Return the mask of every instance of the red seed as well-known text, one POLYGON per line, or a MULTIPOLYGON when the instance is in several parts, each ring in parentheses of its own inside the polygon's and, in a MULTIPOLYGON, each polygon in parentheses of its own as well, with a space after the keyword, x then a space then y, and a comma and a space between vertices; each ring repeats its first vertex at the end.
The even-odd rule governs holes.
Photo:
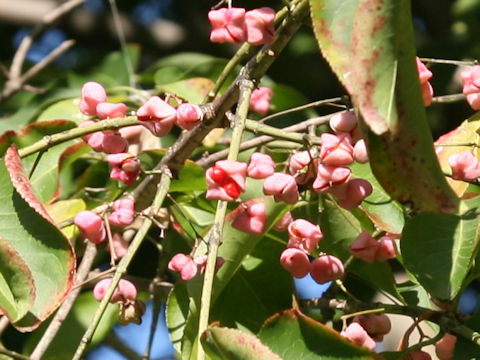
POLYGON ((232 181, 229 181, 229 182, 222 186, 226 193, 231 197, 235 199, 236 198, 240 195, 240 189, 236 182, 232 181))
POLYGON ((228 174, 222 169, 216 166, 213 166, 210 171, 210 176, 218 185, 223 186, 228 182, 229 178, 228 174))

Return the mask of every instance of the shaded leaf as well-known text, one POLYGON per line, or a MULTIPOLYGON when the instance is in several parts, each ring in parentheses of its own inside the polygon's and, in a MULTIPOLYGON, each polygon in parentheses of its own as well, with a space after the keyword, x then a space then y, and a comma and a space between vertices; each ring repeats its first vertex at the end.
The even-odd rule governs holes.
POLYGON ((378 228, 386 231, 399 234, 401 233, 405 222, 403 207, 394 200, 385 191, 378 182, 371 171, 369 164, 355 163, 351 165, 351 169, 355 177, 362 178, 370 182, 372 186, 373 190, 372 194, 367 197, 361 204, 361 209, 378 228))
POLYGON ((258 359, 271 360, 282 360, 279 356, 271 351, 267 346, 263 345, 259 339, 253 335, 240 331, 241 330, 222 327, 209 327, 202 336, 202 344, 205 350, 213 359, 246 360, 254 360, 258 359))
MULTIPOLYGON (((7 313, 16 327, 24 331, 32 330, 36 327, 53 312, 68 293, 73 283, 75 264, 75 258, 70 244, 60 231, 52 224, 50 217, 40 202, 36 199, 31 186, 22 171, 20 160, 16 151, 13 146, 7 152, 4 163, 0 164, 0 200, 2 204, 2 212, 0 216, 0 252, 4 258, 15 252, 14 258, 19 258, 25 265, 31 275, 21 271, 13 278, 6 278, 12 275, 7 272, 1 274, 11 290, 12 297, 20 292, 24 295, 31 290, 25 289, 18 289, 18 286, 24 286, 31 281, 29 277, 33 279, 35 294, 34 302, 26 315, 17 309, 17 314, 7 313)), ((9 304, 1 304, 2 309, 6 311, 9 304)), ((24 304, 26 300, 20 297, 20 304, 24 304)))
POLYGON ((280 355, 283 360, 302 360, 327 359, 331 360, 342 359, 383 359, 380 355, 374 353, 365 348, 357 346, 347 340, 334 330, 308 317, 296 310, 292 309, 277 314, 271 318, 265 323, 258 336, 261 341, 268 346, 275 352, 280 355))
POLYGON ((434 296, 442 300, 451 300, 457 295, 468 272, 479 241, 478 218, 480 213, 478 200, 475 198, 461 203, 461 215, 433 214, 419 214, 407 222, 400 243, 404 266, 412 273, 423 287, 434 296))

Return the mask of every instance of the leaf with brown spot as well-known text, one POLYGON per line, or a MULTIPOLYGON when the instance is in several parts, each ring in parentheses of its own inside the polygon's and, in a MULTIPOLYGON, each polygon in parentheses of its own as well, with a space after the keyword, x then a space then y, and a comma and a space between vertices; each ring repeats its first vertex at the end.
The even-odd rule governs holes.
POLYGON ((340 81, 345 85, 357 110, 360 124, 365 134, 373 173, 384 189, 397 201, 411 204, 413 209, 420 212, 443 213, 452 213, 458 209, 459 200, 446 181, 438 163, 433 147, 433 143, 424 108, 415 60, 415 52, 410 0, 358 0, 351 3, 347 1, 341 3, 349 3, 352 7, 342 7, 343 11, 336 11, 338 0, 310 0, 315 34, 323 54, 328 60, 340 81))

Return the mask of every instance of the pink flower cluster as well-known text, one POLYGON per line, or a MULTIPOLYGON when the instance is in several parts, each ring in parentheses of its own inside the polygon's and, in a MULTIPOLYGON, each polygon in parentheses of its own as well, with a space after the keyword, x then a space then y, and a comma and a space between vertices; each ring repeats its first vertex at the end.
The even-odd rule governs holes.
POLYGON ((289 242, 288 240, 287 249, 283 251, 280 257, 280 264, 295 277, 300 278, 304 277, 309 273, 316 282, 321 284, 342 278, 344 274, 344 266, 340 259, 331 255, 322 255, 310 262, 309 255, 317 248, 318 244, 323 237, 323 235, 318 225, 313 224, 305 219, 297 219, 290 222, 288 226, 289 242))
MULTIPOLYGON (((178 272, 182 281, 187 281, 193 279, 197 275, 199 271, 203 273, 205 269, 207 261, 207 255, 202 255, 193 257, 182 253, 178 253, 171 258, 168 264, 168 269, 175 272, 178 272)), ((217 269, 221 267, 224 262, 224 258, 217 258, 216 265, 217 269)))
MULTIPOLYGON (((77 214, 74 219, 74 222, 80 230, 82 236, 92 242, 98 244, 104 242, 107 233, 103 218, 99 215, 89 210, 84 210, 77 214)), ((134 200, 130 198, 122 198, 113 202, 113 211, 109 214, 108 219, 109 224, 115 229, 124 227, 132 224, 135 218, 134 200)), ((120 258, 125 254, 128 247, 128 243, 124 239, 122 235, 116 230, 112 235, 112 246, 116 257, 120 258)))
POLYGON ((399 238, 398 234, 387 233, 378 240, 373 237, 368 230, 365 230, 354 240, 349 249, 351 254, 355 257, 372 264, 375 261, 384 261, 395 258, 397 255, 397 250, 395 240, 399 238))
POLYGON ((243 8, 238 8, 232 7, 230 8, 223 8, 209 11, 208 18, 212 27, 210 38, 211 42, 223 43, 227 42, 232 43, 238 43, 246 41, 253 45, 271 44, 275 34, 274 24, 275 16, 275 12, 272 8, 264 7, 248 11, 243 8))
MULTIPOLYGON (((137 294, 137 290, 134 284, 129 281, 121 278, 110 300, 111 303, 130 301, 135 301, 137 294)), ((110 286, 112 282, 112 278, 104 278, 96 283, 94 287, 93 292, 94 296, 97 301, 101 301, 104 297, 106 292, 110 286)))
POLYGON ((472 109, 476 110, 480 110, 480 65, 476 65, 467 70, 462 71, 460 75, 463 83, 463 94, 465 94, 468 102, 472 109))
POLYGON ((429 80, 432 78, 433 74, 421 61, 417 56, 416 58, 416 62, 422 93, 423 103, 427 106, 431 105, 433 97, 433 88, 430 83, 429 80))
POLYGON ((391 320, 384 314, 368 314, 366 315, 356 316, 353 321, 349 324, 345 330, 340 333, 343 336, 352 342, 360 346, 373 350, 376 345, 376 341, 382 341, 385 334, 389 333, 391 329, 391 320))

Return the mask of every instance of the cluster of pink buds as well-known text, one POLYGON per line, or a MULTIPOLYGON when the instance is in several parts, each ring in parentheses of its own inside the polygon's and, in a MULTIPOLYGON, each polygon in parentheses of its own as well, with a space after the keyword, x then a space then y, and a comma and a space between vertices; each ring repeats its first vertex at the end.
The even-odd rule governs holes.
MULTIPOLYGON (((124 103, 110 103, 106 102, 107 98, 106 92, 103 86, 95 82, 86 82, 82 88, 82 97, 79 104, 80 111, 86 115, 94 116, 99 119, 88 120, 79 125, 80 127, 92 124, 100 120, 125 116, 127 107, 124 103)), ((126 151, 128 147, 128 143, 126 139, 122 137, 118 131, 110 130, 108 131, 100 131, 84 136, 84 139, 94 151, 103 152, 111 154, 126 151)))
POLYGON ((316 282, 321 284, 342 278, 344 274, 344 267, 341 260, 331 255, 322 255, 310 262, 309 255, 317 248, 318 244, 323 237, 323 235, 318 225, 313 224, 305 219, 297 219, 290 222, 288 226, 289 241, 286 250, 283 251, 280 257, 281 265, 295 277, 300 278, 304 277, 309 273, 316 282))
POLYGON ((104 241, 106 237, 106 230, 103 221, 102 217, 95 213, 89 210, 84 210, 77 214, 74 219, 74 222, 80 230, 83 237, 94 243, 100 243, 104 241))
MULTIPOLYGON (((168 269, 175 272, 178 272, 182 281, 187 281, 193 279, 199 272, 203 273, 205 269, 207 260, 207 255, 202 255, 193 257, 182 253, 178 253, 171 258, 168 264, 168 269)), ((224 258, 217 258, 216 265, 217 269, 221 267, 224 262, 224 258)))
POLYGON ((373 350, 376 346, 376 341, 382 341, 385 334, 389 333, 391 329, 391 323, 389 317, 383 314, 368 314, 355 317, 352 323, 349 324, 345 330, 341 332, 341 335, 357 345, 373 350))
POLYGON ((416 63, 422 92, 422 96, 425 106, 431 105, 433 97, 433 88, 430 83, 429 80, 432 78, 433 74, 423 63, 417 56, 416 58, 416 63))
MULTIPOLYGON (((125 325, 132 323, 141 324, 141 318, 145 311, 145 306, 143 302, 137 299, 137 289, 133 283, 125 279, 120 279, 120 280, 109 301, 111 303, 118 303, 120 306, 119 323, 125 325)), ((105 278, 96 283, 93 290, 93 295, 97 301, 101 301, 104 297, 108 289, 112 283, 112 278, 105 278)))
POLYGON ((211 42, 223 43, 227 42, 232 43, 238 43, 246 41, 253 45, 271 44, 275 34, 274 22, 275 18, 275 11, 269 7, 264 7, 247 11, 243 8, 238 8, 232 7, 230 8, 223 8, 209 11, 208 18, 212 27, 210 38, 211 42))
POLYGON ((467 70, 462 71, 460 75, 463 83, 463 94, 465 94, 468 102, 472 109, 476 110, 480 110, 480 65, 476 65, 467 70))
POLYGON ((199 106, 188 103, 181 103, 176 109, 158 96, 152 96, 135 112, 139 121, 156 136, 162 137, 169 133, 175 124, 188 130, 191 129, 201 121, 203 117, 203 113, 199 106))
POLYGON ((397 255, 397 250, 395 240, 399 238, 398 234, 387 233, 378 240, 373 237, 368 230, 365 230, 354 240, 349 249, 353 256, 369 263, 373 263, 375 261, 384 261, 395 258, 397 255))
POLYGON ((457 180, 461 180, 470 182, 475 181, 480 177, 480 163, 478 159, 474 156, 472 152, 468 150, 461 153, 453 154, 448 158, 448 162, 452 169, 452 178, 457 180))
POLYGON ((243 232, 244 232, 256 235, 260 235, 264 233, 267 223, 267 216, 265 204, 262 202, 256 202, 255 199, 247 202, 243 203, 235 210, 231 212, 230 216, 234 217, 234 219, 231 226, 243 232))

